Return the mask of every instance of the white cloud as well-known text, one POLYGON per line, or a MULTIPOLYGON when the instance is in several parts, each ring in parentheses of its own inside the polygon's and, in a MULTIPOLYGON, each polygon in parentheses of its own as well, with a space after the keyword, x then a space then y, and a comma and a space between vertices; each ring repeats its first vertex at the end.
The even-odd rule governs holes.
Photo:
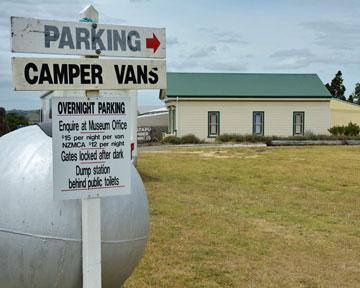
POLYGON ((341 66, 356 65, 360 64, 360 57, 355 55, 345 54, 338 52, 324 53, 320 55, 315 54, 306 48, 301 49, 296 49, 280 50, 270 55, 270 58, 274 59, 274 62, 265 66, 266 69, 298 69, 307 67, 311 65, 316 65, 320 64, 325 65, 336 65, 341 66))
POLYGON ((299 58, 312 56, 312 54, 309 49, 303 48, 305 49, 291 49, 278 51, 270 55, 270 57, 276 58, 280 58, 295 57, 299 58))
POLYGON ((207 62, 209 63, 205 64, 205 68, 211 71, 215 72, 242 72, 248 70, 248 68, 246 64, 240 61, 236 60, 232 61, 221 61, 207 62))
POLYGON ((224 29, 216 28, 218 29, 212 29, 203 27, 198 29, 199 32, 205 35, 211 39, 215 43, 236 44, 248 44, 248 42, 244 40, 242 35, 241 35, 237 32, 232 30, 224 29))
MULTIPOLYGON (((360 49, 360 29, 358 0, 347 0, 345 4, 335 0, 321 0, 317 1, 307 0, 285 0, 275 4, 270 1, 229 1, 225 4, 218 1, 205 2, 188 0, 178 1, 152 0, 91 0, 99 11, 101 23, 121 24, 125 23, 136 26, 165 27, 167 36, 167 65, 169 71, 182 71, 201 72, 212 71, 239 72, 243 71, 264 72, 276 71, 318 73, 325 81, 329 81, 338 70, 343 70, 347 87, 352 87, 359 81, 360 49)), ((0 0, 0 106, 13 106, 17 102, 20 108, 29 107, 33 108, 39 105, 38 96, 29 93, 12 92, 10 56, 25 56, 10 53, 10 16, 21 16, 45 19, 53 19, 69 21, 77 21, 80 10, 88 4, 87 0, 42 1, 38 0, 0 0), (25 94, 29 96, 25 102, 25 94)))
POLYGON ((207 46, 205 47, 194 49, 195 51, 190 53, 188 57, 193 58, 200 58, 207 57, 213 54, 217 51, 217 48, 214 46, 207 46))
POLYGON ((179 41, 177 37, 171 36, 167 36, 166 39, 166 43, 167 47, 177 45, 179 44, 179 41))
POLYGON ((297 69, 309 66, 315 59, 315 57, 309 49, 290 49, 286 50, 281 50, 274 53, 270 55, 270 58, 273 58, 276 62, 266 66, 266 68, 281 69, 297 69))
POLYGON ((330 21, 317 21, 315 22, 311 22, 303 23, 302 26, 314 32, 315 36, 314 43, 320 46, 328 48, 337 50, 341 49, 349 50, 353 50, 360 46, 360 24, 353 25, 355 24, 330 21))
POLYGON ((176 72, 181 71, 181 72, 194 71, 198 68, 199 64, 196 60, 186 58, 182 61, 169 61, 168 64, 168 71, 172 72, 176 72))

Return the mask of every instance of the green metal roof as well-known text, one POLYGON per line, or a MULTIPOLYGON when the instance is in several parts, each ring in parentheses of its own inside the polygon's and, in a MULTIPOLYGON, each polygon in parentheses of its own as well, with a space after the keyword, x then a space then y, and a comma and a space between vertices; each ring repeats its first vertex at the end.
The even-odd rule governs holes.
POLYGON ((284 98, 292 97, 307 98, 330 98, 331 96, 329 92, 316 74, 293 74, 237 73, 167 73, 167 87, 166 94, 168 98, 179 97, 231 97, 235 98, 252 97, 264 97, 273 98, 277 97, 284 98))

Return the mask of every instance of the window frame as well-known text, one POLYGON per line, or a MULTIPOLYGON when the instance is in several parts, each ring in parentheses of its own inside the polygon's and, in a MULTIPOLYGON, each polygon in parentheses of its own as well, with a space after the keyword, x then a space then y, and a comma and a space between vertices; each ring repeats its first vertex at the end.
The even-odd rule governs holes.
POLYGON ((220 135, 220 111, 208 111, 208 138, 215 138, 220 135), (216 126, 216 133, 211 134, 211 115, 215 113, 217 121, 216 126))
POLYGON ((265 127, 264 124, 265 120, 264 122, 265 115, 264 111, 253 111, 253 135, 260 136, 264 136, 265 127), (261 131, 260 133, 256 133, 256 125, 255 121, 257 113, 258 114, 262 115, 261 116, 261 131))
POLYGON ((173 134, 176 133, 176 106, 169 106, 168 113, 168 132, 169 134, 173 134))
POLYGON ((305 111, 294 111, 293 114, 293 136, 304 136, 305 126, 305 111), (301 128, 301 132, 300 133, 296 133, 296 115, 299 114, 300 114, 302 118, 301 128))

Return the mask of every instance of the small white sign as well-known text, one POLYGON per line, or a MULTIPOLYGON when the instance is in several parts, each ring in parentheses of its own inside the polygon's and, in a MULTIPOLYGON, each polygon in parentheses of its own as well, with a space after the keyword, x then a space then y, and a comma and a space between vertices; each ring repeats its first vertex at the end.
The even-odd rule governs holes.
POLYGON ((130 181, 131 177, 130 124, 130 102, 128 97, 112 97, 89 99, 82 97, 67 98, 63 97, 54 97, 52 101, 53 175, 53 194, 55 200, 74 199, 119 195, 131 193, 130 181))
POLYGON ((75 59, 53 58, 13 58, 12 65, 13 79, 15 90, 25 91, 72 90, 114 90, 121 89, 125 90, 130 89, 136 90, 141 89, 166 89, 166 64, 165 60, 125 60, 105 59, 79 58, 75 59))
POLYGON ((12 52, 54 54, 107 56, 149 58, 166 58, 166 50, 165 46, 166 40, 164 28, 139 27, 78 22, 68 22, 18 17, 11 17, 12 52))

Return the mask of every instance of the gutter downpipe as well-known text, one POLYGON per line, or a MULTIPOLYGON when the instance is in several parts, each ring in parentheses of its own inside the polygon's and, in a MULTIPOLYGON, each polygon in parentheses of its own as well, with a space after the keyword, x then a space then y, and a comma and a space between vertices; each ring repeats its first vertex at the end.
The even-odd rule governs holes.
POLYGON ((178 132, 179 118, 178 103, 178 95, 176 98, 176 127, 175 136, 177 136, 178 132))

